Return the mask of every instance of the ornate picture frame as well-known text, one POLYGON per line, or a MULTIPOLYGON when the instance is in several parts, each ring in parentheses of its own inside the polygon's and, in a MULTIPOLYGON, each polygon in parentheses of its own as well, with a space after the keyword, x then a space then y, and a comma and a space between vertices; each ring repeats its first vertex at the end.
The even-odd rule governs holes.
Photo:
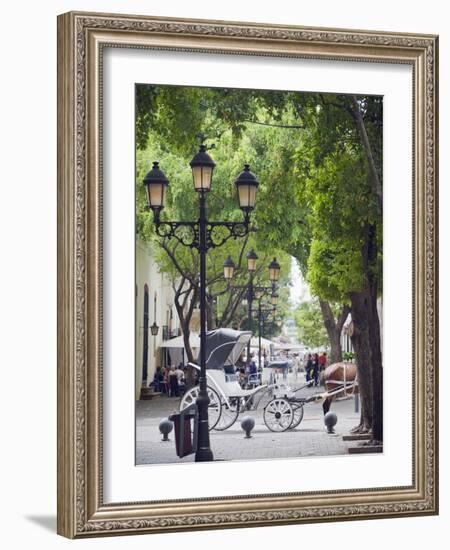
POLYGON ((96 536, 272 525, 281 524, 437 514, 438 510, 438 256, 438 175, 437 171, 438 57, 438 37, 429 35, 313 28, 245 23, 70 12, 58 17, 58 533, 70 538, 96 536), (413 67, 413 152, 412 156, 413 190, 413 341, 412 345, 413 447, 411 486, 335 490, 315 492, 268 494, 160 501, 132 502, 105 503, 103 497, 102 325, 103 321, 102 204, 102 131, 101 116, 102 56, 104 47, 207 53, 403 64, 413 67))

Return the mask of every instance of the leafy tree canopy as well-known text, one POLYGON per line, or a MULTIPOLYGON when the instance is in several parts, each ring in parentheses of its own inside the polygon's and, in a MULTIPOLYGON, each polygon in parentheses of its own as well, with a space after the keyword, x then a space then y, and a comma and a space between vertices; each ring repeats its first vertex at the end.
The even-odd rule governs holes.
MULTIPOLYGON (((322 299, 345 302, 350 292, 360 289, 364 277, 361 252, 368 226, 375 226, 379 244, 382 236, 381 214, 371 182, 368 163, 355 120, 355 104, 349 97, 330 94, 159 86, 137 86, 137 176, 138 198, 137 231, 144 239, 152 238, 153 226, 150 215, 143 210, 144 196, 141 182, 152 161, 157 159, 171 182, 166 213, 168 219, 195 219, 197 198, 193 192, 189 162, 198 148, 200 134, 205 134, 208 145, 216 147, 210 152, 216 163, 213 186, 207 200, 210 219, 242 220, 233 183, 245 163, 249 163, 260 183, 256 208, 252 219, 259 230, 247 238, 246 247, 280 256, 282 250, 296 258, 314 293, 322 299)), ((381 180, 381 141, 382 103, 379 97, 358 97, 355 101, 364 122, 372 147, 374 165, 381 180)), ((229 241, 225 246, 208 252, 208 270, 219 273, 224 258, 230 253, 235 260, 246 257, 242 252, 242 243, 229 241)), ((174 254, 184 269, 195 273, 197 267, 195 257, 190 250, 179 246, 174 254)), ((157 258, 163 270, 175 273, 176 269, 163 253, 157 258)), ((371 269, 378 275, 381 271, 381 253, 371 269)), ((245 261, 240 265, 244 273, 245 261)))

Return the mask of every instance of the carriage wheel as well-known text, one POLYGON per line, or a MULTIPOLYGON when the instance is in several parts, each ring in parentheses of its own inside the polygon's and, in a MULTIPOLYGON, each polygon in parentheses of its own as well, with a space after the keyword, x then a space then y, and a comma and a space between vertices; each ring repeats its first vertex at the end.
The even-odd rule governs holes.
POLYGON ((275 398, 265 407, 263 415, 264 421, 269 430, 276 432, 282 432, 286 430, 291 426, 294 416, 292 407, 286 399, 280 398, 275 398))
POLYGON ((240 398, 229 398, 229 405, 225 402, 222 401, 220 418, 214 427, 213 430, 223 431, 232 426, 236 421, 238 417, 240 410, 240 398))
POLYGON ((290 429, 293 429, 297 427, 301 422, 303 418, 304 412, 304 408, 303 404, 294 404, 292 405, 293 411, 293 420, 290 429))
MULTIPOLYGON (((208 407, 208 418, 209 430, 214 429, 220 419, 222 410, 220 397, 216 391, 208 385, 207 387, 207 392, 210 401, 208 407)), ((198 385, 197 385, 186 392, 180 402, 180 411, 192 404, 196 402, 200 389, 198 385)))

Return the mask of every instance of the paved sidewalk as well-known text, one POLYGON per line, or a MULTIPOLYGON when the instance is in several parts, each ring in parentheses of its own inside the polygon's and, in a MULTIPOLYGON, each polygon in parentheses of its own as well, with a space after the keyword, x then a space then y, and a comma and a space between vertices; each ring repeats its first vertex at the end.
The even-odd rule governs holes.
MULTIPOLYGON (((338 415, 338 422, 335 428, 335 434, 328 434, 323 421, 322 402, 305 404, 303 420, 296 429, 279 433, 271 432, 263 422, 263 410, 249 411, 241 414, 234 425, 222 432, 213 430, 210 433, 210 442, 215 460, 245 460, 316 456, 347 455, 349 443, 342 440, 342 436, 359 423, 359 413, 354 413, 354 399, 349 399, 333 402, 331 409, 338 415), (256 419, 251 439, 246 439, 240 424, 243 417, 248 415, 256 419)), ((137 465, 189 462, 194 461, 194 454, 180 459, 175 454, 174 431, 169 434, 170 442, 163 442, 158 426, 161 419, 178 410, 180 399, 161 396, 148 401, 137 401, 136 406, 136 461, 137 465)), ((306 396, 322 392, 323 387, 301 389, 301 395, 306 396)))

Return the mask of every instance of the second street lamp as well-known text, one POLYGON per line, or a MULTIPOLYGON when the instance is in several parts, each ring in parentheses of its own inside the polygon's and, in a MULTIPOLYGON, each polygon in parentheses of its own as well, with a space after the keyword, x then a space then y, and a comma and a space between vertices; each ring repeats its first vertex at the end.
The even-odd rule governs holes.
MULTIPOLYGON (((249 282, 245 285, 232 285, 229 283, 229 289, 243 289, 247 290, 248 322, 248 330, 252 332, 253 324, 253 301, 256 300, 260 301, 262 297, 266 295, 271 291, 271 301, 275 307, 278 299, 278 294, 275 293, 276 283, 278 281, 280 273, 280 266, 275 258, 268 266, 269 272, 269 279, 272 285, 266 286, 254 285, 254 275, 256 271, 256 263, 258 256, 252 248, 247 255, 247 267, 249 274, 249 282)), ((224 270, 224 277, 228 282, 233 278, 235 265, 229 255, 224 262, 223 266, 224 270)), ((247 366, 250 366, 250 339, 247 345, 247 366)), ((261 359, 261 340, 259 337, 259 367, 261 359)), ((274 306, 273 311, 276 311, 274 306)))
POLYGON ((276 307, 263 307, 261 301, 260 297, 258 300, 258 308, 255 312, 257 316, 258 324, 258 357, 259 367, 261 367, 261 357, 262 341, 261 343, 262 335, 262 327, 265 322, 271 315, 276 316, 276 307))
POLYGON ((270 282, 275 283, 278 281, 280 274, 280 266, 275 257, 272 262, 269 265, 269 278, 270 282))
POLYGON ((229 255, 224 262, 223 266, 224 270, 224 277, 227 281, 232 279, 234 274, 235 265, 233 261, 229 255))
MULTIPOLYGON (((213 461, 213 454, 210 447, 208 417, 209 398, 207 392, 206 369, 206 256, 208 249, 223 245, 230 238, 244 237, 250 230, 250 213, 255 208, 256 191, 259 184, 254 174, 250 172, 249 165, 245 165, 244 170, 235 181, 239 199, 239 205, 244 214, 244 222, 208 221, 206 209, 206 195, 211 187, 215 164, 206 150, 206 146, 202 144, 199 151, 190 162, 192 173, 194 188, 198 194, 199 214, 197 221, 161 221, 160 215, 165 205, 166 192, 169 182, 156 161, 151 170, 144 179, 147 194, 148 206, 153 212, 156 234, 163 238, 174 238, 184 246, 197 249, 199 253, 200 265, 199 297, 200 307, 200 363, 199 392, 196 403, 198 410, 198 437, 195 461, 213 461), (225 230, 214 233, 217 228, 225 230)), ((229 266, 228 276, 232 277, 235 264, 229 266)))
POLYGON ((249 253, 246 255, 248 272, 253 274, 256 270, 256 262, 258 258, 257 254, 255 253, 254 249, 251 249, 249 253))

